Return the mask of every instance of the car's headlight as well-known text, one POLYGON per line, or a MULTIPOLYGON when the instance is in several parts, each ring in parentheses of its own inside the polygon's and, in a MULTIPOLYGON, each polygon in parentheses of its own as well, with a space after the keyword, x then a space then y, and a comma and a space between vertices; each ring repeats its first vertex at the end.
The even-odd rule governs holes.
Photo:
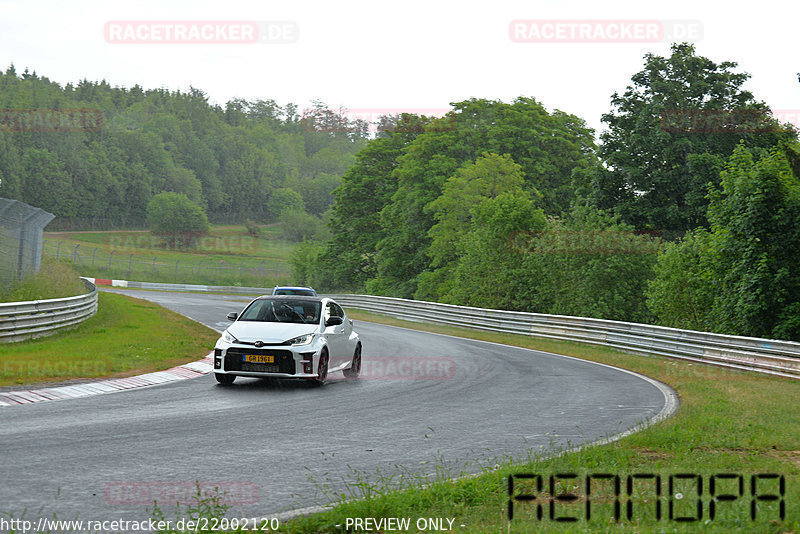
POLYGON ((227 330, 225 330, 222 334, 222 336, 223 340, 229 343, 238 343, 238 340, 227 330))
POLYGON ((314 337, 314 333, 310 333, 296 337, 286 341, 285 343, 291 345, 307 345, 311 343, 314 337))

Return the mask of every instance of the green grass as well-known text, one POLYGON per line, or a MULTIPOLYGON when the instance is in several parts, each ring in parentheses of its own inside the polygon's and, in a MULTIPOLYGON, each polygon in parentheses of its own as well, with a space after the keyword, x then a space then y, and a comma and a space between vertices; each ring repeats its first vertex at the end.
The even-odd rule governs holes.
MULTIPOLYGON (((363 497, 340 504, 332 511, 294 520, 284 525, 283 532, 300 533, 341 532, 347 518, 368 517, 454 518, 457 532, 515 533, 534 532, 800 532, 800 416, 798 412, 800 382, 662 359, 631 355, 600 347, 408 322, 353 310, 349 313, 353 318, 548 351, 605 363, 639 372, 672 386, 680 396, 681 407, 674 417, 611 444, 589 447, 551 459, 497 460, 498 468, 455 481, 418 477, 413 487, 396 491, 396 479, 390 477, 367 483, 361 474, 354 473, 353 493, 339 498, 363 497), (561 523, 548 519, 549 505, 543 504, 544 520, 538 520, 533 512, 537 505, 517 503, 514 521, 508 521, 508 474, 533 473, 549 476, 560 473, 591 474, 605 473, 621 476, 623 493, 626 475, 652 473, 661 475, 665 495, 670 474, 695 473, 704 476, 703 496, 704 518, 699 524, 680 523, 668 519, 667 496, 662 494, 663 517, 656 521, 652 498, 644 505, 644 495, 634 494, 634 520, 613 521, 613 495, 609 486, 596 485, 591 501, 595 507, 590 521, 585 521, 585 484, 560 486, 561 491, 571 491, 579 496, 578 504, 559 503, 558 514, 582 518, 578 523, 561 523), (750 521, 750 476, 759 473, 784 474, 786 482, 786 520, 779 520, 779 511, 775 503, 760 502, 757 521, 750 521), (709 522, 709 476, 721 473, 738 473, 744 477, 744 496, 732 503, 719 504, 717 517, 709 522)), ((681 487, 688 497, 682 502, 675 499, 676 515, 692 515, 695 509, 685 506, 695 487, 681 487)), ((732 484, 717 486, 727 492, 735 491, 732 484)), ((764 491, 777 490, 777 484, 761 486, 764 491)))
POLYGON ((0 292, 0 302, 16 302, 60 298, 81 295, 88 292, 86 285, 80 280, 78 274, 68 266, 49 258, 44 258, 39 273, 30 275, 22 279, 19 283, 7 288, 0 292))
POLYGON ((289 260, 296 245, 281 238, 279 225, 260 227, 258 237, 250 236, 244 226, 227 226, 217 225, 211 227, 209 234, 191 241, 188 246, 177 249, 145 231, 63 232, 45 233, 44 251, 46 255, 68 258, 84 276, 158 282, 207 284, 266 287, 291 281, 289 260))
POLYGON ((165 369, 202 358, 210 352, 218 336, 213 330, 176 313, 149 302, 116 294, 99 293, 98 313, 74 329, 36 340, 0 345, 0 386, 19 385, 30 385, 69 380, 128 376, 165 369))

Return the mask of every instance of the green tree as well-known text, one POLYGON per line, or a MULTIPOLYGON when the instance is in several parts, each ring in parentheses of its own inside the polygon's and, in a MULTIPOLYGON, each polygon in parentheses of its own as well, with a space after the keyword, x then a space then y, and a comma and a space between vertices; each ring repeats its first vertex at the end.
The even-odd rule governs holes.
POLYGON ((714 299, 717 294, 713 272, 710 235, 708 231, 702 228, 688 233, 677 243, 667 243, 659 255, 654 270, 655 276, 649 283, 646 292, 646 300, 648 308, 655 316, 658 324, 670 327, 711 332, 716 326, 713 316, 714 299))
POLYGON ((630 226, 620 222, 617 217, 593 208, 577 206, 562 218, 551 218, 545 231, 533 233, 526 239, 519 239, 514 243, 518 253, 523 254, 530 284, 520 290, 522 299, 529 304, 524 310, 555 314, 582 316, 647 323, 652 317, 646 306, 644 291, 652 275, 660 241, 658 237, 636 234, 630 226))
POLYGON ((458 243, 470 226, 472 208, 482 200, 488 198, 494 198, 505 192, 523 192, 524 178, 521 166, 517 165, 508 154, 502 156, 485 152, 474 161, 463 165, 444 184, 441 195, 426 206, 426 211, 433 213, 436 223, 428 232, 431 242, 428 252, 431 258, 431 266, 435 268, 444 266, 458 256, 458 243))
POLYGON ((741 144, 735 151, 721 177, 721 187, 712 190, 709 214, 713 235, 713 257, 718 285, 715 312, 720 330, 736 334, 760 337, 775 337, 800 340, 800 224, 800 145, 795 143, 772 149, 769 154, 757 160, 752 151, 741 144))
POLYGON ((340 185, 333 191, 334 203, 331 209, 330 226, 333 235, 321 257, 321 267, 331 274, 334 287, 362 290, 368 280, 373 279, 377 275, 376 252, 378 244, 386 235, 381 223, 381 212, 397 190, 397 177, 394 173, 404 149, 424 128, 431 119, 410 114, 403 114, 394 120, 392 128, 368 143, 366 147, 357 154, 355 162, 344 174, 340 185))
MULTIPOLYGON (((55 226, 98 228, 144 226, 147 205, 155 193, 169 191, 185 194, 218 222, 242 222, 245 218, 277 220, 279 213, 268 213, 268 203, 275 189, 290 189, 303 195, 308 211, 321 216, 332 202, 331 192, 365 141, 361 124, 345 121, 342 135, 302 128, 296 105, 277 106, 274 102, 234 100, 225 107, 210 105, 204 92, 192 87, 187 92, 155 89, 112 87, 106 82, 81 81, 63 86, 28 71, 19 75, 12 66, 0 75, 0 108, 7 109, 0 137, 0 191, 6 197, 29 201, 34 191, 57 217, 55 226), (34 109, 54 114, 82 108, 90 115, 100 114, 101 122, 90 128, 67 132, 25 131, 25 111, 34 109)), ((320 118, 336 119, 319 105, 320 118)))
POLYGON ((298 284, 311 286, 319 289, 323 287, 332 288, 332 281, 327 272, 319 268, 320 256, 324 250, 324 245, 315 241, 304 240, 295 247, 289 261, 291 268, 293 281, 298 284))
POLYGON ((305 206, 301 194, 292 188, 280 188, 273 191, 267 202, 267 212, 271 220, 279 220, 286 211, 305 211, 305 206))
POLYGON ((311 239, 320 232, 324 223, 321 219, 302 210, 296 209, 285 209, 281 214, 280 220, 283 231, 283 238, 293 242, 298 242, 311 239))
POLYGON ((433 283, 437 284, 435 291, 440 294, 441 301, 464 305, 513 310, 530 309, 531 304, 527 299, 529 285, 537 283, 536 277, 526 268, 524 255, 516 253, 512 245, 516 236, 543 230, 546 226, 545 214, 528 193, 520 190, 512 190, 501 193, 495 197, 485 197, 471 208, 467 232, 462 235, 459 245, 462 254, 449 270, 422 273, 420 277, 420 292, 432 292, 428 287, 433 283))
POLYGON ((800 146, 796 143, 788 143, 772 149, 767 153, 740 145, 735 150, 721 175, 721 185, 710 192, 709 218, 712 231, 695 231, 678 243, 665 248, 655 269, 656 275, 647 292, 648 306, 663 325, 749 336, 800 340, 800 271, 796 268, 800 260, 800 178, 800 146))
POLYGON ((579 169, 596 165, 592 132, 581 119, 556 110, 550 114, 535 99, 519 97, 511 104, 501 102, 475 99, 453 104, 453 111, 429 124, 405 149, 394 172, 398 187, 391 200, 382 211, 381 220, 384 236, 378 244, 376 253, 377 275, 367 286, 371 292, 409 297, 417 290, 417 276, 428 269, 430 261, 428 232, 436 223, 433 212, 425 208, 440 196, 445 182, 463 164, 474 161, 484 152, 509 155, 523 170, 525 190, 542 192, 540 203, 546 213, 557 214, 568 209, 573 199, 573 174, 579 169))
POLYGON ((21 188, 22 200, 27 203, 41 208, 52 213, 62 213, 68 217, 78 215, 76 211, 77 204, 70 175, 66 172, 58 155, 46 149, 29 149, 23 154, 22 163, 25 178, 21 188))
POLYGON ((24 181, 23 174, 23 169, 18 151, 12 140, 12 136, 0 130, 0 197, 18 199, 22 198, 21 188, 24 181))
POLYGON ((163 192, 153 197, 147 207, 147 219, 148 227, 153 234, 173 242, 172 245, 177 248, 182 244, 190 243, 191 237, 208 233, 209 225, 206 215, 201 207, 191 201, 186 195, 172 192, 163 192))
POLYGON ((674 43, 670 57, 646 54, 644 69, 635 74, 623 95, 614 93, 611 99, 612 110, 601 118, 609 127, 601 135, 600 155, 606 166, 594 171, 591 199, 596 206, 616 212, 628 223, 639 229, 662 230, 669 238, 678 237, 688 230, 709 224, 706 217, 708 183, 719 184, 719 172, 737 144, 742 142, 751 147, 769 147, 784 139, 794 137, 794 131, 781 129, 770 117, 768 107, 741 88, 750 75, 735 72, 736 62, 717 63, 695 54, 694 45, 674 43))

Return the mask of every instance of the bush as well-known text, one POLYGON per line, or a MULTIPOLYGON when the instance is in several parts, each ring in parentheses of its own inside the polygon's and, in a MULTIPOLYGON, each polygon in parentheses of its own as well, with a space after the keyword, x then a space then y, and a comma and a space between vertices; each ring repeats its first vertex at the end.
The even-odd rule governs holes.
POLYGON ((249 235, 257 238, 260 237, 261 231, 256 222, 250 219, 246 219, 245 224, 246 229, 249 235))
POLYGON ((147 221, 148 227, 153 234, 162 237, 168 241, 173 240, 177 243, 189 243, 193 237, 207 233, 209 229, 208 219, 201 207, 191 201, 186 195, 172 192, 163 192, 153 197, 147 206, 147 221))
POLYGON ((654 279, 650 280, 646 292, 647 306, 657 318, 658 324, 676 328, 705 331, 715 330, 715 323, 712 313, 716 292, 713 277, 713 259, 706 253, 710 248, 710 234, 704 228, 687 233, 679 242, 667 244, 658 256, 654 269, 655 275, 654 279))
POLYGON ((300 242, 307 239, 312 239, 323 230, 324 224, 322 220, 301 210, 285 210, 280 219, 283 230, 283 237, 288 240, 294 242, 300 242))
POLYGON ((325 250, 325 246, 317 242, 305 240, 296 246, 289 261, 291 266, 293 280, 298 284, 311 286, 318 290, 343 289, 335 285, 331 272, 322 259, 322 255, 325 250))
POLYGON ((288 211, 304 211, 305 207, 302 196, 296 191, 290 188, 279 188, 272 192, 266 204, 268 217, 272 220, 278 220, 288 211))

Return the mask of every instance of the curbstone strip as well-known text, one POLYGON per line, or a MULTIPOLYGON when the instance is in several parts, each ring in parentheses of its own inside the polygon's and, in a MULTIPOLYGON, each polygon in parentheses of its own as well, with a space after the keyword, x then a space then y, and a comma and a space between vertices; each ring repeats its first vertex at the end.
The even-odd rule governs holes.
POLYGON ((117 392, 195 378, 208 374, 213 371, 213 353, 202 360, 191 362, 162 371, 153 372, 127 378, 111 379, 89 382, 72 386, 65 386, 28 390, 17 390, 5 392, 0 392, 0 407, 11 406, 84 397, 117 392))

